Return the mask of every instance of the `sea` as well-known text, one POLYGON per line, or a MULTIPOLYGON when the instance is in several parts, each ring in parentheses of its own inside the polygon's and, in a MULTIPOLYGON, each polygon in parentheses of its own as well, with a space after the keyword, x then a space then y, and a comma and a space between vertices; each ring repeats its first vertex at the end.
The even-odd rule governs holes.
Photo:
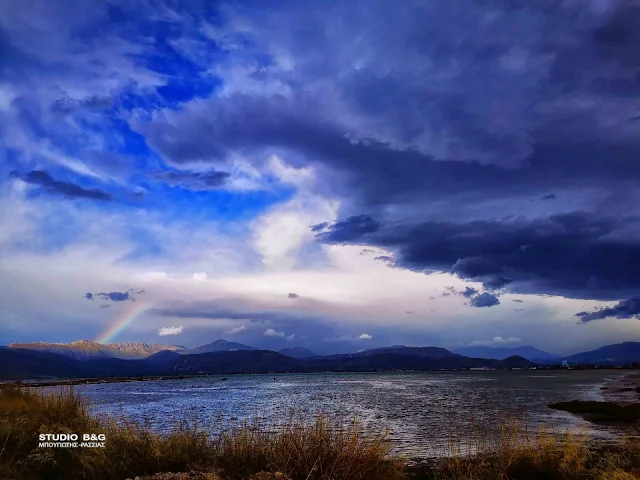
POLYGON ((626 373, 609 370, 571 371, 528 370, 524 371, 497 371, 291 374, 211 376, 178 380, 165 380, 81 385, 77 387, 81 394, 91 402, 92 408, 98 414, 110 414, 144 423, 159 432, 168 431, 179 421, 196 422, 206 425, 213 430, 224 430, 243 423, 258 424, 263 428, 276 428, 292 419, 310 421, 320 414, 339 422, 348 423, 356 419, 362 428, 373 433, 388 432, 393 453, 413 458, 428 458, 451 454, 452 444, 472 445, 471 437, 479 430, 507 428, 514 420, 529 432, 549 431, 556 434, 573 433, 587 435, 596 440, 613 441, 619 434, 611 428, 593 425, 572 414, 547 408, 548 403, 571 400, 603 400, 601 387, 622 377, 626 373))

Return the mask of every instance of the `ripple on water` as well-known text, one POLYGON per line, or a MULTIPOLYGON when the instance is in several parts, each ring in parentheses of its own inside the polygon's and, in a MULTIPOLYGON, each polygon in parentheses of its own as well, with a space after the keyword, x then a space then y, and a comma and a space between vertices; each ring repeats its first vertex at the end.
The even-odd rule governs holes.
POLYGON ((444 454, 452 427, 463 427, 480 418, 495 424, 507 414, 524 415, 530 427, 535 429, 545 424, 559 430, 585 431, 597 438, 612 438, 613 431, 591 425, 579 418, 567 413, 548 409, 546 404, 565 399, 589 399, 599 392, 599 387, 608 377, 597 371, 573 371, 547 375, 524 372, 441 372, 377 374, 245 375, 232 376, 222 385, 216 376, 181 380, 141 382, 137 385, 116 383, 78 386, 79 390, 92 401, 95 412, 122 414, 140 420, 146 420, 157 430, 167 429, 178 419, 199 419, 213 422, 221 429, 236 423, 260 418, 265 425, 276 425, 286 421, 293 414, 307 418, 323 413, 335 419, 344 420, 357 416, 366 428, 376 430, 391 428, 391 440, 395 453, 418 456, 444 454))

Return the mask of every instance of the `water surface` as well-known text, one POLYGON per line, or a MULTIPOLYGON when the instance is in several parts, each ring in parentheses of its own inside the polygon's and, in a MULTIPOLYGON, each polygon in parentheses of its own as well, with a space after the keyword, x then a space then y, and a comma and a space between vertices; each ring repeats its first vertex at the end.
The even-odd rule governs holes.
POLYGON ((100 413, 120 414, 148 423, 162 432, 177 420, 198 418, 224 428, 235 422, 250 421, 258 416, 268 424, 282 422, 291 412, 310 417, 320 412, 341 418, 359 417, 364 425, 373 429, 389 427, 395 452, 412 456, 431 456, 441 454, 446 448, 452 425, 464 427, 481 416, 488 423, 496 425, 508 413, 526 417, 527 423, 533 430, 544 424, 561 431, 584 431, 599 439, 611 439, 616 435, 605 427, 596 427, 573 415, 547 408, 548 403, 571 399, 604 400, 599 389, 605 382, 619 379, 625 372, 606 371, 475 371, 470 372, 372 373, 245 375, 231 375, 226 382, 215 376, 175 380, 81 385, 78 389, 92 401, 94 410, 100 413))

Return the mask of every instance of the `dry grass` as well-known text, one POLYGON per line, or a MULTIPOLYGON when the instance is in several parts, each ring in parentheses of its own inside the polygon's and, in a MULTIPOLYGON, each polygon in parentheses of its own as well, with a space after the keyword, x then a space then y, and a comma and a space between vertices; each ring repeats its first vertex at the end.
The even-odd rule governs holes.
POLYGON ((317 417, 312 424, 294 419, 275 431, 267 433, 257 425, 242 424, 219 436, 215 441, 215 447, 218 457, 216 463, 227 473, 233 472, 233 476, 239 478, 256 470, 285 472, 293 479, 380 479, 398 479, 403 477, 403 462, 398 459, 389 459, 390 444, 387 440, 387 433, 369 435, 362 431, 358 422, 354 421, 346 426, 340 422, 329 422, 325 417, 317 417), (249 468, 241 468, 245 464, 249 468))
POLYGON ((458 428, 449 433, 449 454, 416 474, 414 478, 429 480, 616 480, 640 479, 640 442, 636 439, 626 439, 619 445, 603 446, 590 441, 587 433, 568 433, 560 434, 551 430, 532 430, 524 425, 521 418, 506 416, 498 425, 489 425, 482 420, 465 424, 464 433, 458 428))
POLYGON ((124 420, 97 418, 91 415, 84 400, 67 387, 47 394, 26 389, 4 389, 0 391, 0 480, 65 479, 121 480, 137 476, 157 480, 222 480, 241 479, 264 480, 395 480, 406 478, 432 480, 619 480, 640 479, 640 441, 628 440, 616 447, 595 447, 585 435, 558 435, 544 431, 530 432, 516 419, 507 417, 497 426, 480 419, 450 433, 449 456, 421 469, 407 470, 402 459, 391 457, 387 433, 371 434, 362 431, 358 422, 332 422, 323 417, 306 422, 293 418, 276 430, 268 430, 258 423, 236 425, 224 432, 213 434, 209 428, 180 422, 168 434, 156 434, 147 426, 124 420), (38 433, 104 433, 107 437, 105 449, 47 449, 38 447, 38 433))
POLYGON ((163 435, 155 433, 147 426, 124 420, 96 418, 90 414, 86 403, 70 387, 45 394, 24 389, 0 389, 0 479, 30 480, 35 479, 121 479, 166 472, 186 472, 195 471, 217 473, 223 479, 278 478, 261 472, 280 472, 291 480, 393 480, 403 478, 403 461, 388 457, 390 448, 386 432, 370 435, 361 431, 357 422, 347 426, 319 417, 309 423, 294 420, 275 431, 269 431, 259 425, 241 424, 226 432, 213 435, 205 428, 185 423, 177 424, 171 432, 163 435), (38 448, 38 433, 106 433, 105 448, 38 448))

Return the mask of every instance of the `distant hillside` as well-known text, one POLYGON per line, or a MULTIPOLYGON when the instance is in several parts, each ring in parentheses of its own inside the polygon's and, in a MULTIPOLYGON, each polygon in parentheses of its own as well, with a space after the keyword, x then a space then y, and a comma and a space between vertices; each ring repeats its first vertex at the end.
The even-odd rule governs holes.
POLYGON ((234 342, 229 342, 223 339, 219 339, 214 342, 198 347, 188 350, 184 353, 193 354, 197 354, 218 352, 241 351, 248 351, 257 350, 256 348, 242 344, 234 342))
POLYGON ((33 377, 44 378, 50 377, 61 378, 70 378, 88 376, 89 371, 82 367, 86 364, 85 363, 59 354, 42 351, 13 348, 0 348, 0 379, 7 380, 19 380, 33 377))
POLYGON ((510 348, 506 347, 472 346, 454 350, 454 353, 474 358, 497 359, 505 359, 513 355, 517 355, 532 361, 541 360, 561 360, 560 356, 540 350, 532 346, 523 346, 510 348))
POLYGON ((115 358, 114 354, 106 347, 108 346, 85 340, 79 340, 69 344, 61 343, 49 343, 41 342, 16 344, 9 344, 10 349, 21 349, 36 350, 42 352, 56 353, 71 358, 78 360, 85 360, 99 358, 115 358))
POLYGON ((409 347, 402 345, 396 345, 388 347, 381 347, 362 351, 351 355, 356 356, 367 356, 385 353, 409 356, 436 358, 443 358, 456 357, 457 355, 446 349, 439 347, 409 347))
POLYGON ((477 367, 509 368, 530 366, 531 362, 521 357, 511 357, 505 360, 474 359, 456 355, 448 357, 432 357, 383 352, 367 355, 340 355, 307 359, 295 359, 276 352, 261 350, 242 350, 181 355, 170 351, 162 351, 143 359, 100 358, 85 360, 77 360, 55 353, 13 348, 0 350, 0 379, 52 378, 127 377, 158 375, 253 373, 346 371, 379 371, 400 370, 463 369, 477 367))
POLYGON ((86 360, 104 358, 122 358, 129 359, 144 358, 155 353, 165 350, 180 352, 185 351, 184 347, 172 345, 152 344, 128 342, 121 343, 101 344, 86 340, 80 340, 68 344, 62 343, 49 343, 41 342, 17 344, 12 344, 8 346, 12 348, 34 350, 60 354, 78 360, 86 360))
POLYGON ((306 358, 317 357, 318 355, 312 351, 306 348, 302 347, 292 347, 288 348, 285 348, 277 352, 288 357, 296 358, 300 359, 301 358, 306 358))
POLYGON ((476 359, 455 355, 430 357, 425 355, 410 355, 393 352, 383 352, 366 355, 355 354, 351 355, 338 355, 320 358, 306 361, 307 365, 315 371, 331 370, 336 371, 375 371, 398 370, 437 370, 442 369, 449 370, 485 367, 494 368, 524 368, 532 365, 533 363, 521 357, 511 357, 505 360, 476 359))
POLYGON ((115 357, 122 358, 144 358, 162 351, 169 351, 181 353, 188 351, 184 347, 175 345, 154 344, 127 342, 120 343, 111 343, 106 345, 115 357))
POLYGON ((570 363, 579 363, 602 364, 620 365, 629 364, 635 362, 640 362, 640 342, 624 342, 622 343, 609 345, 598 348, 594 350, 580 353, 563 358, 570 363))

